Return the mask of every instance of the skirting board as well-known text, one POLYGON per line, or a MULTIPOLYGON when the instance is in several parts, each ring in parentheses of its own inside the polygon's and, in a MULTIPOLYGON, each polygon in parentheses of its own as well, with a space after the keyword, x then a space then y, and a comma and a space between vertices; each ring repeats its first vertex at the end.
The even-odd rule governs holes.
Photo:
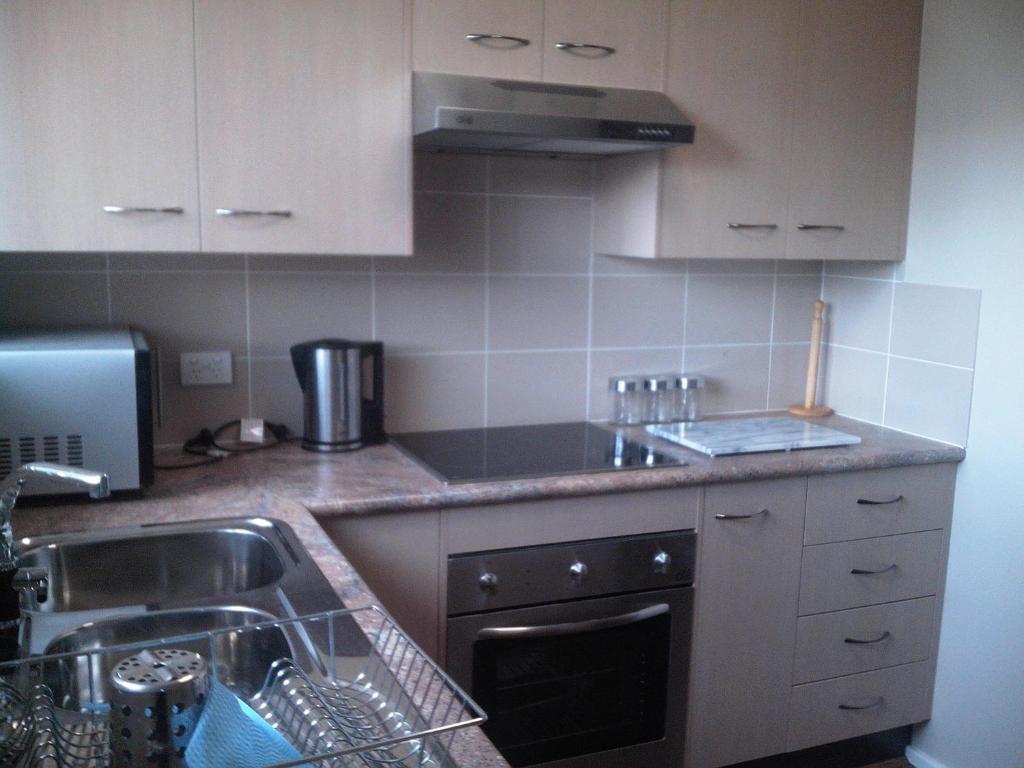
POLYGON ((905 751, 906 759, 916 768, 950 768, 944 764, 937 761, 913 746, 907 746, 905 751))

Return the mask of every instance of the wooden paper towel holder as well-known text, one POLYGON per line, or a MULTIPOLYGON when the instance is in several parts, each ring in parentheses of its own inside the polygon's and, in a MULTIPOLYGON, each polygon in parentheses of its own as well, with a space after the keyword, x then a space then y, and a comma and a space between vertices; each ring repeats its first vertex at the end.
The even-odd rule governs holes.
POLYGON ((822 332, 822 318, 825 305, 823 301, 817 300, 814 304, 809 355, 808 360, 804 403, 790 406, 788 412, 793 415, 801 417, 823 417, 833 414, 833 409, 815 404, 820 360, 820 352, 822 332))

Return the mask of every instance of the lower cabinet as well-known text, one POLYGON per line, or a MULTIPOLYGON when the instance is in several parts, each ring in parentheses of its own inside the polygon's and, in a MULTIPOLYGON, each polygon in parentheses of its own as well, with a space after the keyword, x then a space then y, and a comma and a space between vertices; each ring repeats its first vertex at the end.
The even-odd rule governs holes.
POLYGON ((956 467, 952 463, 707 487, 701 517, 686 768, 713 768, 807 748, 924 721, 930 713, 956 467))
POLYGON ((786 726, 796 628, 807 479, 795 479, 707 487, 699 535, 701 553, 696 582, 696 619, 691 670, 690 717, 687 738, 688 765, 692 768, 714 768, 786 751, 786 726))

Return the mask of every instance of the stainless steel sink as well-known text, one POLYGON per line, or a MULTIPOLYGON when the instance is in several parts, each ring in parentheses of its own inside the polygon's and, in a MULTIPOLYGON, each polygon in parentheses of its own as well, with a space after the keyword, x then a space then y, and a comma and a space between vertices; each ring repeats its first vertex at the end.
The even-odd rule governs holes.
POLYGON ((210 530, 127 536, 121 539, 67 540, 31 549, 19 557, 19 567, 43 567, 49 572, 49 599, 39 605, 39 610, 49 612, 77 611, 180 601, 182 597, 225 598, 277 583, 285 573, 285 566, 281 556, 263 533, 241 528, 218 528, 210 530))
POLYGON ((40 537, 21 541, 19 566, 46 569, 50 577, 48 598, 27 610, 22 652, 34 655, 146 641, 229 626, 233 620, 241 623, 293 617, 344 607, 339 598, 290 528, 282 522, 263 518, 245 518, 166 524, 40 537))
POLYGON ((237 642, 233 633, 216 634, 211 639, 201 634, 215 630, 249 626, 277 618, 264 611, 238 607, 185 609, 115 617, 87 624, 52 640, 44 651, 45 655, 68 653, 67 657, 45 664, 43 676, 59 706, 77 711, 85 703, 93 706, 110 701, 110 682, 112 669, 129 654, 122 651, 114 653, 91 652, 165 637, 196 636, 191 639, 174 643, 175 648, 197 652, 207 659, 215 659, 216 678, 240 695, 251 696, 262 687, 269 667, 277 659, 295 657, 296 649, 283 630, 274 626, 246 635, 246 642, 237 642))

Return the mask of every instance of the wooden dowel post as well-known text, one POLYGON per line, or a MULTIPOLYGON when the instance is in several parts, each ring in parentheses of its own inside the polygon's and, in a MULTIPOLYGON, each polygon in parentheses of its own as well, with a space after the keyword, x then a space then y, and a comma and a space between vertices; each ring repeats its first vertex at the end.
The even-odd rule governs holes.
POLYGON ((811 332, 804 400, 801 405, 794 405, 789 408, 789 412, 794 415, 806 417, 819 417, 829 415, 833 413, 832 409, 815 405, 816 398, 820 361, 823 315, 825 305, 823 301, 817 300, 813 306, 813 314, 811 326, 811 332))

